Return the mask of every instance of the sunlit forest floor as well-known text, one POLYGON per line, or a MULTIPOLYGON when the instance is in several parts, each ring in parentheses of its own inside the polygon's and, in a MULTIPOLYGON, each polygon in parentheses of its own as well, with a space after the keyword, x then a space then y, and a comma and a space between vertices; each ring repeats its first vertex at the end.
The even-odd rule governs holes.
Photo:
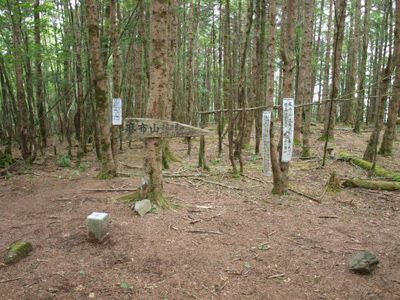
MULTIPOLYGON (((366 177, 365 171, 346 162, 329 159, 326 168, 320 168, 323 143, 316 140, 320 135, 321 127, 313 127, 313 159, 306 161, 298 159, 301 148, 296 148, 290 170, 290 187, 296 191, 322 200, 321 204, 294 193, 279 197, 271 195, 272 178, 262 175, 262 159, 252 155, 252 148, 245 151, 245 177, 231 176, 226 144, 224 149, 225 157, 217 159, 217 136, 207 137, 207 160, 211 171, 197 170, 198 139, 193 139, 193 154, 188 158, 184 139, 172 140, 172 148, 181 161, 173 163, 166 173, 164 185, 167 197, 179 206, 174 210, 156 212, 140 217, 124 202, 118 200, 125 192, 99 192, 94 189, 130 189, 138 187, 140 181, 143 150, 142 142, 134 142, 130 150, 124 143, 124 152, 119 156, 121 177, 110 180, 97 180, 98 165, 93 152, 89 153, 81 167, 59 167, 52 148, 29 169, 22 169, 0 180, 0 255, 4 255, 7 246, 15 240, 30 240, 34 248, 30 256, 11 266, 0 265, 0 299, 176 299, 400 299, 400 250, 399 227, 400 193, 359 189, 343 189, 338 193, 324 191, 331 171, 336 170, 341 178, 366 177), (102 244, 89 243, 86 239, 86 218, 92 211, 104 211, 110 214, 109 235, 102 244), (362 276, 349 272, 348 261, 358 251, 364 249, 374 252, 381 262, 372 275, 362 276)), ((335 152, 346 150, 362 157, 370 132, 357 135, 348 130, 335 130, 335 152)), ((394 157, 379 157, 377 162, 390 170, 400 170, 400 144, 396 141, 394 157)), ((59 153, 67 152, 65 146, 57 145, 59 153)))

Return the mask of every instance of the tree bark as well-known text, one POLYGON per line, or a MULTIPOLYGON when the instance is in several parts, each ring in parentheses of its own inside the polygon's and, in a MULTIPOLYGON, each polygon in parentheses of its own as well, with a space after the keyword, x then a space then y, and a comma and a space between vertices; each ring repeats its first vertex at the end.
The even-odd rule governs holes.
MULTIPOLYGON (((121 90, 121 61, 119 41, 120 32, 119 25, 117 9, 117 0, 110 0, 110 10, 111 32, 111 43, 113 62, 112 74, 113 90, 112 92, 113 98, 120 98, 121 90)), ((119 148, 119 144, 118 142, 120 126, 111 125, 111 140, 113 157, 117 169, 117 157, 119 148)))
MULTIPOLYGON (((281 56, 283 64, 282 98, 293 98, 293 91, 295 56, 295 23, 291 21, 295 19, 296 11, 297 1, 293 0, 285 0, 282 12, 282 21, 281 52, 281 56)), ((271 162, 273 174, 273 188, 272 193, 280 195, 287 193, 288 189, 288 182, 289 162, 281 162, 283 132, 281 127, 281 130, 278 148, 276 148, 274 138, 274 132, 273 128, 274 122, 271 122, 271 162)))
MULTIPOLYGON (((313 39, 313 29, 314 7, 314 0, 303 0, 304 20, 304 34, 303 51, 301 61, 299 77, 300 90, 299 97, 301 98, 300 103, 308 104, 312 103, 313 99, 312 80, 313 82, 312 61, 313 39)), ((312 112, 311 106, 303 106, 303 113, 304 119, 302 123, 303 142, 302 153, 302 157, 309 157, 311 148, 310 143, 310 131, 312 112)))
POLYGON ((102 167, 98 178, 106 178, 116 176, 116 166, 114 162, 111 145, 110 130, 110 126, 109 105, 107 89, 107 80, 101 56, 101 46, 99 34, 99 24, 97 12, 96 1, 94 0, 86 0, 87 15, 88 23, 89 45, 92 69, 93 69, 93 83, 95 92, 96 104, 96 111, 97 119, 100 125, 100 132, 99 132, 101 148, 101 157, 102 167))
POLYGON ((367 66, 368 48, 369 40, 368 36, 369 26, 369 20, 370 0, 365 0, 364 6, 365 5, 363 25, 363 35, 361 60, 359 68, 359 76, 358 74, 359 79, 358 92, 356 113, 354 131, 356 133, 360 133, 361 129, 361 126, 364 121, 364 108, 365 88, 366 70, 367 66))
POLYGON ((41 53, 42 49, 41 44, 41 37, 40 14, 39 10, 40 8, 40 0, 35 0, 34 7, 34 27, 35 47, 35 51, 36 57, 35 61, 36 71, 36 96, 37 112, 38 116, 40 137, 41 143, 41 147, 47 147, 47 129, 45 115, 45 109, 44 88, 43 84, 42 63, 42 57, 41 53))
POLYGON ((392 90, 392 95, 389 106, 387 123, 380 149, 378 153, 385 155, 392 155, 393 149, 393 143, 395 139, 396 135, 396 124, 398 116, 398 112, 400 107, 400 0, 396 0, 396 11, 395 24, 394 57, 395 73, 395 77, 392 90))
MULTIPOLYGON (((338 99, 339 95, 340 85, 340 68, 343 42, 347 0, 337 0, 335 3, 335 28, 333 48, 333 59, 332 82, 332 88, 330 96, 330 100, 334 100, 338 99)), ((329 102, 328 118, 325 119, 324 126, 324 140, 332 139, 334 136, 333 130, 335 126, 336 116, 336 103, 332 101, 329 102)))

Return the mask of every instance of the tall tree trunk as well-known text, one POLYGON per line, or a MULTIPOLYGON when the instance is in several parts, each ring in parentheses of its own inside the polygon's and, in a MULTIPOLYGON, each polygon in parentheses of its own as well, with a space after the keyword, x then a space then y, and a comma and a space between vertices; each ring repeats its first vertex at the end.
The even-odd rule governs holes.
MULTIPOLYGON (((154 0, 152 4, 151 15, 151 36, 152 48, 150 64, 150 102, 148 108, 148 116, 151 118, 161 119, 164 111, 168 105, 169 84, 168 59, 168 52, 169 48, 168 41, 168 24, 169 6, 168 1, 158 0, 154 0)), ((165 207, 168 205, 163 195, 162 163, 161 158, 161 139, 157 138, 149 138, 145 140, 145 170, 148 177, 147 180, 146 197, 150 199, 160 207, 165 207)))
POLYGON ((318 73, 318 104, 315 114, 316 112, 316 118, 317 122, 321 122, 321 107, 322 87, 323 65, 323 54, 321 50, 321 43, 322 29, 323 17, 325 14, 324 10, 325 8, 325 0, 321 0, 320 12, 319 13, 318 31, 316 44, 314 53, 317 60, 319 59, 320 60, 317 73, 317 65, 313 67, 313 73, 312 86, 311 90, 314 91, 317 79, 317 75, 318 73))
MULTIPOLYGON (((113 62, 113 90, 112 92, 113 98, 120 98, 121 91, 121 62, 119 40, 120 32, 119 25, 117 9, 117 0, 110 0, 110 10, 111 32, 111 42, 113 62)), ((111 138, 112 150, 114 162, 118 168, 117 162, 117 158, 119 146, 118 142, 120 126, 112 125, 111 130, 111 138)))
POLYGON ((337 0, 335 3, 335 28, 333 48, 333 59, 332 82, 332 90, 331 90, 328 114, 328 118, 325 119, 324 126, 324 138, 327 140, 333 138, 334 136, 333 130, 335 126, 336 116, 336 108, 337 106, 335 100, 337 100, 339 96, 340 84, 340 68, 342 49, 344 34, 344 30, 346 11, 347 0, 337 0))
MULTIPOLYGON (((266 27, 266 0, 261 0, 259 6, 259 16, 258 20, 260 31, 258 38, 259 43, 256 44, 256 56, 258 59, 257 69, 258 77, 258 82, 257 80, 259 86, 256 91, 256 105, 261 106, 264 104, 266 95, 265 82, 265 53, 266 27)), ((262 128, 262 111, 255 111, 255 154, 258 154, 260 151, 260 147, 262 128)))
POLYGON ((374 169, 376 162, 376 157, 380 134, 383 127, 385 109, 387 97, 387 93, 390 84, 393 64, 392 47, 392 32, 390 24, 392 24, 390 19, 392 10, 391 0, 387 0, 385 3, 385 14, 384 23, 382 27, 382 42, 380 46, 383 48, 380 52, 380 61, 384 62, 386 59, 386 50, 389 49, 389 55, 386 66, 382 71, 382 73, 379 77, 379 83, 376 89, 377 98, 375 100, 375 126, 369 140, 364 154, 363 159, 373 163, 372 169, 374 169))
POLYGON ((5 149, 4 154, 12 156, 12 143, 14 135, 12 121, 13 123, 13 114, 11 105, 11 101, 15 101, 7 88, 5 72, 2 55, 0 53, 0 84, 2 99, 3 120, 6 133, 6 145, 5 149))
POLYGON ((29 162, 31 158, 31 152, 29 132, 29 118, 27 118, 28 110, 25 97, 25 93, 23 75, 23 65, 24 61, 22 52, 23 46, 21 41, 22 37, 21 22, 21 14, 18 2, 14 0, 12 1, 12 5, 8 2, 10 13, 12 16, 13 42, 15 62, 15 75, 16 85, 17 107, 18 107, 17 114, 17 128, 21 149, 21 155, 24 160, 29 162))
MULTIPOLYGON (((300 68, 299 85, 300 83, 299 95, 301 99, 300 103, 311 104, 313 100, 313 94, 312 83, 313 79, 312 64, 313 35, 314 0, 303 0, 304 20, 304 27, 303 50, 300 68)), ((312 113, 311 105, 303 107, 303 111, 304 119, 302 125, 303 140, 302 157, 310 157, 310 129, 312 113)))
POLYGON ((34 7, 34 25, 35 47, 35 51, 36 81, 36 99, 38 119, 39 122, 40 142, 41 147, 47 147, 47 131, 45 115, 45 101, 44 97, 43 76, 42 72, 41 37, 40 14, 40 0, 35 0, 34 7))
POLYGON ((86 0, 87 16, 88 24, 89 44, 91 63, 93 71, 93 83, 95 91, 97 121, 99 122, 100 132, 99 132, 101 148, 101 157, 102 167, 98 178, 104 178, 116 176, 116 166, 114 162, 111 145, 110 129, 109 106, 107 87, 107 80, 101 56, 101 46, 99 34, 99 24, 97 12, 96 1, 94 0, 86 0))
POLYGON ((361 60, 359 68, 359 76, 358 74, 359 79, 358 92, 356 113, 354 131, 356 133, 360 133, 362 124, 364 119, 364 108, 365 88, 366 70, 367 66, 368 48, 369 41, 368 37, 369 27, 369 16, 370 4, 371 4, 370 0, 365 0, 364 18, 363 23, 363 36, 362 47, 361 60))
POLYGON ((393 143, 395 139, 396 135, 396 125, 398 114, 400 107, 400 0, 396 0, 395 21, 395 29, 394 52, 393 57, 395 69, 395 77, 392 90, 392 95, 389 106, 387 123, 380 149, 378 153, 385 155, 392 155, 393 149, 393 143))
POLYGON ((351 8, 353 16, 353 34, 351 34, 349 38, 350 40, 349 46, 350 46, 349 54, 350 68, 349 67, 348 81, 346 87, 345 96, 344 98, 352 100, 344 102, 344 116, 343 120, 345 124, 352 125, 352 127, 355 123, 355 93, 357 82, 358 59, 360 32, 360 24, 361 4, 361 0, 355 0, 353 3, 354 7, 351 8))
POLYGON ((266 106, 272 108, 274 104, 274 80, 275 68, 276 36, 275 38, 276 32, 276 0, 270 0, 269 5, 269 32, 268 55, 267 78, 267 84, 266 88, 267 92, 266 99, 266 106))
POLYGON ((74 33, 75 43, 76 75, 77 101, 77 109, 75 117, 76 132, 76 136, 79 142, 79 146, 77 154, 78 160, 87 152, 86 146, 85 131, 85 103, 83 86, 82 57, 82 39, 81 32, 82 26, 80 26, 78 8, 76 8, 75 12, 74 33))
MULTIPOLYGON (((285 0, 282 12, 282 25, 281 48, 280 50, 283 64, 282 73, 283 78, 282 87, 282 98, 293 98, 293 94, 294 90, 293 86, 294 80, 295 50, 295 23, 291 21, 295 19, 296 11, 297 1, 293 0, 285 0)), ((273 125, 271 122, 271 162, 273 174, 273 188, 272 193, 280 195, 285 194, 288 190, 288 182, 289 162, 282 162, 282 149, 283 131, 281 127, 281 130, 278 148, 275 146, 273 125)))
POLYGON ((326 35, 326 46, 325 57, 324 62, 325 62, 324 66, 323 85, 322 99, 323 109, 322 108, 323 116, 320 117, 324 122, 328 118, 329 112, 329 102, 327 101, 329 96, 329 90, 330 88, 329 79, 331 55, 331 31, 333 15, 333 0, 329 0, 329 6, 328 25, 326 35))
POLYGON ((224 28, 223 38, 224 60, 223 67, 224 65, 223 84, 223 93, 224 101, 228 110, 228 131, 229 153, 229 159, 231 163, 233 173, 236 174, 237 170, 234 155, 234 137, 235 121, 233 111, 234 106, 232 89, 233 85, 232 70, 232 62, 230 30, 230 0, 225 0, 225 8, 223 28, 224 28))

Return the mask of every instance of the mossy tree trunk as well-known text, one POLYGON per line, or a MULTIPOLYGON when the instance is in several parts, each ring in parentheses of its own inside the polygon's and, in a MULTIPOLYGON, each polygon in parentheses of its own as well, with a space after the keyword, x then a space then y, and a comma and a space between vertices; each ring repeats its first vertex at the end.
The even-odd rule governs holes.
MULTIPOLYGON (((169 67, 168 63, 169 59, 168 54, 169 49, 168 28, 169 16, 170 12, 169 1, 156 0, 152 2, 151 15, 151 36, 152 50, 150 54, 150 92, 149 105, 147 111, 148 117, 156 119, 163 119, 163 113, 167 107, 173 107, 167 102, 170 100, 169 93, 169 89, 171 86, 169 82, 169 67)), ((160 207, 164 208, 169 205, 163 195, 162 163, 161 148, 161 138, 149 138, 145 140, 145 170, 147 177, 147 187, 145 196, 160 207)))
POLYGON ((98 178, 106 178, 116 176, 116 167, 113 156, 111 144, 109 105, 107 87, 107 80, 101 55, 101 46, 99 34, 99 22, 97 12, 96 0, 86 0, 87 18, 89 42, 89 46, 91 62, 93 73, 93 81, 96 103, 96 112, 97 120, 99 123, 99 133, 101 149, 101 170, 98 178))

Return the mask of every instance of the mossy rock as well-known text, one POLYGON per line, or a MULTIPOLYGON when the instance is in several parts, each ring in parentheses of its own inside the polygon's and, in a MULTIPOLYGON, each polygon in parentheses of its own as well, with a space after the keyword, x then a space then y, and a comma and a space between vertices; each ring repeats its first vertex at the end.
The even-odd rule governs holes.
POLYGON ((7 264, 12 264, 17 262, 28 255, 33 249, 32 245, 30 242, 22 241, 17 241, 19 242, 15 242, 8 247, 5 257, 4 262, 7 264))

